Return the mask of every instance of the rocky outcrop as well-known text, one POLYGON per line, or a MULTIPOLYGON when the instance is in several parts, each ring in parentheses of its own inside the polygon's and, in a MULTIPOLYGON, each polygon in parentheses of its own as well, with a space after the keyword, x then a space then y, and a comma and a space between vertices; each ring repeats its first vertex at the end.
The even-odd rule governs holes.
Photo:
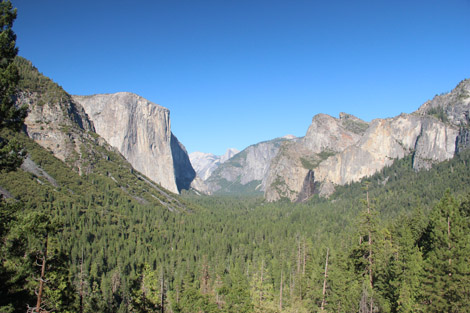
POLYGON ((305 178, 309 172, 309 167, 314 167, 307 164, 310 161, 302 157, 313 155, 309 150, 304 147, 298 142, 286 142, 280 147, 279 151, 273 159, 268 169, 266 180, 265 198, 269 201, 276 201, 282 198, 287 198, 293 201, 297 200, 298 193, 303 189, 305 178))
POLYGON ((203 181, 207 180, 215 169, 221 164, 225 162, 231 158, 239 152, 237 149, 229 148, 224 155, 220 156, 215 155, 211 153, 195 152, 191 153, 189 156, 192 165, 197 174, 203 181))
MULTIPOLYGON (((384 167, 392 164, 394 160, 413 153, 413 167, 417 170, 430 167, 434 163, 449 159, 454 155, 455 147, 455 141, 458 131, 455 127, 445 124, 429 117, 421 117, 414 115, 403 115, 395 118, 383 120, 374 120, 368 130, 360 140, 340 153, 322 162, 315 172, 317 181, 328 184, 341 185, 359 180, 364 177, 370 176, 384 167)), ((328 194, 324 190, 319 193, 328 194)))
POLYGON ((338 120, 320 113, 314 117, 305 137, 300 142, 286 144, 279 150, 279 154, 274 158, 269 171, 265 195, 268 201, 274 201, 285 198, 295 201, 303 201, 313 194, 330 195, 334 190, 334 186, 354 182, 371 175, 385 167, 391 165, 395 159, 400 159, 407 155, 413 154, 413 166, 415 170, 428 169, 435 163, 450 159, 457 152, 470 146, 469 134, 470 80, 464 80, 450 93, 437 96, 424 104, 414 114, 405 114, 389 119, 377 119, 368 124, 350 115, 342 114, 338 120))
POLYGON ((197 151, 189 154, 190 161, 198 177, 203 180, 206 180, 218 166, 220 163, 220 156, 210 153, 206 153, 197 151))
POLYGON ((442 121, 456 126, 463 127, 469 126, 470 98, 470 79, 465 79, 456 86, 451 92, 435 96, 433 99, 426 102, 416 111, 417 114, 434 116, 442 121))
POLYGON ((341 112, 339 120, 326 114, 319 114, 313 117, 311 124, 308 129, 305 137, 299 143, 309 151, 316 154, 320 153, 324 151, 338 152, 342 151, 347 147, 357 142, 368 126, 367 123, 351 115, 341 112))
POLYGON ((469 129, 461 128, 459 131, 459 135, 457 136, 456 143, 456 153, 458 153, 462 151, 470 148, 470 131, 469 129))
POLYGON ((313 171, 326 159, 342 151, 353 144, 357 142, 368 127, 367 123, 349 114, 341 113, 339 119, 330 116, 325 114, 319 114, 314 117, 305 137, 296 142, 290 142, 284 143, 279 152, 270 165, 269 171, 267 177, 267 185, 265 196, 268 201, 275 201, 283 198, 287 198, 293 201, 304 200, 313 194, 319 192, 317 183, 311 180, 317 176, 313 171))
POLYGON ((141 172, 152 180, 169 190, 176 193, 188 187, 195 175, 185 149, 171 133, 170 116, 169 110, 132 93, 122 92, 113 94, 101 94, 89 96, 73 96, 74 100, 81 104, 94 124, 97 133, 120 152, 131 164, 135 169, 141 172))
POLYGON ((73 101, 71 97, 63 91, 62 97, 51 98, 51 101, 44 101, 45 94, 33 91, 23 91, 18 94, 16 101, 19 106, 25 105, 28 106, 28 114, 25 120, 24 126, 26 134, 43 147, 52 152, 54 156, 75 168, 81 173, 90 171, 88 160, 84 161, 81 156, 85 151, 82 150, 83 143, 89 140, 99 140, 90 135, 94 130, 93 125, 80 105, 73 101))
MULTIPOLYGON (((142 203, 151 203, 165 207, 172 211, 186 211, 187 207, 175 196, 134 169, 127 160, 96 133, 93 125, 82 106, 59 86, 51 80, 43 75, 26 59, 18 57, 14 60, 18 66, 20 77, 19 92, 16 98, 16 105, 21 106, 26 105, 29 113, 25 121, 24 130, 37 143, 63 162, 73 171, 77 171, 81 175, 86 176, 90 174, 97 175, 89 182, 96 183, 106 181, 115 188, 119 188, 132 199, 142 203), (96 177, 102 177, 96 181, 96 177)), ((47 172, 41 167, 50 163, 39 164, 40 159, 32 158, 44 155, 40 148, 35 147, 25 159, 21 165, 21 169, 34 175, 37 183, 50 185, 57 188, 62 187, 67 191, 67 185, 61 186, 57 176, 63 174, 47 172)), ((171 137, 171 145, 177 148, 172 150, 173 160, 178 160, 177 164, 185 164, 184 155, 186 155, 186 166, 189 162, 185 150, 175 137, 171 137)), ((7 190, 0 187, 0 197, 11 197, 7 190)), ((188 184, 185 180, 188 176, 183 176, 182 184, 188 184)), ((179 167, 175 166, 176 173, 179 167)))
POLYGON ((271 161, 277 153, 282 142, 296 140, 294 136, 288 136, 268 141, 259 143, 248 147, 217 167, 205 182, 206 187, 210 194, 215 193, 261 193, 265 190, 267 174, 271 161))

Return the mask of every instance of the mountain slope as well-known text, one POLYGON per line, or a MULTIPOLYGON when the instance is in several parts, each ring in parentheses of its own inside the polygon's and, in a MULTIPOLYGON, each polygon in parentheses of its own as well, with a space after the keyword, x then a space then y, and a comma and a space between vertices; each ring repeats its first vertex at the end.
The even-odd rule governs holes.
MULTIPOLYGON (((143 175, 135 171, 116 149, 112 147, 102 138, 94 132, 94 127, 81 105, 78 103, 59 86, 48 78, 39 73, 37 69, 26 59, 18 57, 15 62, 19 69, 21 79, 19 87, 20 91, 16 101, 18 105, 28 105, 28 115, 25 121, 25 133, 42 147, 47 150, 64 163, 81 175, 87 175, 95 173, 112 177, 124 175, 114 173, 108 169, 104 171, 105 160, 112 161, 108 164, 118 164, 116 170, 121 168, 125 171, 131 172, 135 180, 142 181, 143 175)), ((160 186, 150 183, 144 189, 154 189, 162 203, 172 202, 174 198, 169 192, 160 186)))
POLYGON ((319 114, 314 117, 305 137, 296 142, 290 142, 284 143, 276 156, 271 163, 268 171, 265 196, 268 201, 274 201, 284 197, 294 200, 304 200, 310 197, 316 190, 313 171, 321 162, 331 156, 341 152, 349 146, 357 142, 361 137, 368 125, 363 121, 349 114, 341 113, 339 120, 325 114, 319 114))
POLYGON ((33 67, 31 63, 25 59, 17 57, 15 63, 19 69, 20 79, 19 87, 20 91, 17 96, 16 101, 18 105, 27 105, 28 109, 28 114, 25 120, 25 130, 28 136, 50 151, 59 159, 65 162, 82 173, 86 173, 91 171, 89 161, 83 158, 83 149, 84 144, 90 141, 96 141, 96 143, 104 143, 104 140, 97 138, 94 133, 94 128, 92 123, 81 106, 73 101, 73 99, 59 86, 46 77, 39 73, 37 69, 33 67))
POLYGON ((248 147, 217 167, 212 173, 208 179, 204 182, 209 193, 229 194, 246 193, 261 193, 265 190, 266 176, 271 160, 277 153, 282 142, 292 140, 296 140, 291 136, 280 138, 255 144, 248 147))

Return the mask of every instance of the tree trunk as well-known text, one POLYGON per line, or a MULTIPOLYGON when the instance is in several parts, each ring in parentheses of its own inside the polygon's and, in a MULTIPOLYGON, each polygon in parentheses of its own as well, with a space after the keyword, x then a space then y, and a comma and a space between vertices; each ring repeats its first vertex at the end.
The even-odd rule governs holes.
POLYGON ((41 270, 41 274, 39 282, 39 291, 37 297, 36 313, 37 312, 41 312, 42 292, 43 294, 45 272, 46 266, 47 253, 48 243, 48 235, 46 232, 45 240, 45 244, 42 262, 41 270))
MULTIPOLYGON (((448 216, 448 222, 447 220, 448 228, 448 246, 449 252, 451 249, 451 239, 450 237, 451 233, 450 216, 448 216)), ((452 260, 450 256, 449 258, 449 267, 451 266, 452 262, 452 260)), ((452 275, 450 271, 449 270, 449 276, 451 276, 452 275)), ((451 255, 450 253, 449 256, 451 255)), ((448 269, 450 270, 450 268, 448 269)))
POLYGON ((80 278, 79 295, 79 312, 82 313, 83 313, 83 257, 83 248, 82 250, 82 255, 80 265, 80 278))
POLYGON ((303 248, 303 264, 302 275, 305 275, 306 261, 306 241, 304 237, 303 248))
POLYGON ((161 275, 161 296, 160 300, 161 302, 161 313, 164 313, 164 304, 165 298, 164 281, 164 273, 162 268, 161 275))
POLYGON ((301 250, 300 237, 298 240, 298 245, 297 262, 297 274, 301 273, 300 272, 301 262, 301 250))
POLYGON ((283 273, 281 270, 281 274, 280 289, 279 306, 279 311, 282 312, 282 308, 283 304, 282 302, 283 290, 283 273))
POLYGON ((328 247, 327 250, 325 266, 324 281, 323 285, 322 298, 323 296, 321 307, 321 311, 324 311, 325 300, 326 288, 327 277, 328 267, 329 249, 328 247))
POLYGON ((373 288, 372 264, 373 261, 372 256, 372 246, 371 227, 370 222, 371 224, 371 212, 368 187, 367 185, 367 191, 366 195, 367 199, 367 209, 369 217, 369 225, 368 238, 369 254, 368 258, 369 268, 369 281, 371 290, 370 301, 370 312, 372 312, 373 308, 373 298, 372 294, 373 288))
POLYGON ((259 305, 261 308, 261 304, 263 299, 263 292, 264 276, 264 259, 262 260, 261 273, 261 283, 259 299, 259 305))

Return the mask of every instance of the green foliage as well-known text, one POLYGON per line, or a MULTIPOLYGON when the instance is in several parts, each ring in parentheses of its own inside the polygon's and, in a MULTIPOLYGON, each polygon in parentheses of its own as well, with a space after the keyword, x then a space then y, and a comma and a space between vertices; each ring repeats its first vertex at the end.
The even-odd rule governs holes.
POLYGON ((12 137, 12 131, 5 129, 0 131, 0 171, 6 172, 11 171, 17 168, 22 164, 25 154, 22 147, 15 138, 12 137))
POLYGON ((251 197, 256 195, 261 196, 262 192, 259 187, 260 187, 261 181, 255 180, 250 182, 246 184, 241 184, 239 179, 232 182, 228 181, 224 179, 219 179, 218 184, 221 188, 213 193, 220 196, 225 195, 231 195, 235 196, 240 195, 251 197))
POLYGON ((226 312, 240 312, 245 313, 252 312, 253 307, 251 302, 250 293, 250 289, 246 278, 243 274, 238 266, 234 266, 236 267, 231 271, 230 275, 226 276, 225 287, 226 292, 225 292, 226 312))
POLYGON ((37 104, 41 106, 46 104, 56 102, 54 101, 63 102, 70 101, 71 97, 57 84, 50 79, 43 75, 33 66, 31 62, 24 58, 19 56, 14 59, 14 63, 18 70, 19 76, 18 87, 23 92, 34 93, 38 97, 37 104))
POLYGON ((332 156, 336 154, 335 152, 325 150, 317 154, 315 154, 308 158, 301 157, 300 159, 302 166, 306 169, 314 169, 323 161, 332 156))
POLYGON ((421 210, 417 209, 411 219, 405 216, 399 219, 393 227, 392 233, 395 233, 394 259, 392 257, 390 268, 391 272, 390 291, 389 297, 392 305, 396 310, 396 312, 413 312, 419 310, 419 303, 421 292, 421 277, 423 274, 423 263, 421 250, 418 246, 418 237, 423 231, 422 227, 416 227, 421 223, 426 220, 421 210))
POLYGON ((353 132, 357 134, 361 134, 365 132, 369 126, 368 123, 358 120, 350 119, 352 118, 348 118, 343 121, 343 126, 348 130, 353 132))
MULTIPOLYGON (((57 185, 43 177, 19 170, 0 174, 0 185, 21 201, 26 213, 47 210, 62 221, 51 239, 57 249, 51 255, 65 257, 66 271, 55 265, 49 271, 58 292, 46 294, 59 307, 73 312, 79 307, 78 282, 84 282, 83 312, 115 312, 129 310, 145 312, 159 308, 163 282, 164 307, 174 312, 217 311, 278 312, 282 272, 283 296, 283 311, 317 311, 321 303, 326 247, 331 251, 326 293, 326 311, 356 311, 366 290, 368 296, 373 295, 377 307, 384 311, 404 312, 423 307, 422 281, 425 258, 418 247, 426 247, 427 212, 442 195, 444 186, 452 187, 456 193, 468 193, 468 154, 464 153, 425 172, 416 173, 411 168, 411 159, 402 160, 370 178, 369 192, 376 211, 373 224, 366 215, 358 215, 363 209, 364 191, 360 183, 339 188, 330 200, 315 198, 306 203, 293 204, 289 202, 266 203, 259 197, 204 197, 192 195, 168 199, 146 182, 144 177, 129 168, 120 157, 102 148, 93 155, 93 172, 80 176, 39 146, 23 136, 17 136, 17 140, 24 146, 32 160, 53 178, 57 185), (374 238, 374 290, 364 289, 366 277, 368 226, 374 238), (142 286, 151 291, 143 297, 142 286), (79 273, 83 254, 83 274, 79 273), (412 215, 414 208, 423 208, 412 215), (65 298, 61 301, 58 295, 63 293, 65 298), (360 233, 363 245, 358 245, 360 233)), ((36 239, 19 237, 32 256, 40 256, 41 242, 37 234, 36 239)), ((5 215, 17 225, 24 224, 4 210, 5 215)), ((35 286, 26 284, 28 293, 31 300, 35 286)), ((35 273, 24 271, 24 282, 35 273)))
POLYGON ((467 213, 468 202, 460 203, 456 200, 447 192, 439 203, 431 213, 424 244, 424 265, 425 271, 423 279, 424 284, 423 297, 424 306, 427 311, 454 312, 459 312, 464 311, 470 306, 470 295, 468 292, 468 285, 470 282, 470 267, 468 263, 468 259, 470 255, 470 249, 469 245, 470 239, 470 226, 467 213))
POLYGON ((436 117, 438 119, 444 123, 448 123, 449 121, 446 113, 444 109, 444 108, 439 106, 439 107, 430 108, 426 113, 429 115, 436 117))
POLYGON ((13 23, 16 18, 16 9, 13 9, 10 1, 2 1, 0 4, 0 129, 6 128, 16 129, 16 130, 20 128, 26 115, 26 108, 19 109, 15 107, 15 102, 14 97, 16 93, 19 77, 18 71, 13 61, 19 49, 16 46, 16 36, 12 29, 13 23))

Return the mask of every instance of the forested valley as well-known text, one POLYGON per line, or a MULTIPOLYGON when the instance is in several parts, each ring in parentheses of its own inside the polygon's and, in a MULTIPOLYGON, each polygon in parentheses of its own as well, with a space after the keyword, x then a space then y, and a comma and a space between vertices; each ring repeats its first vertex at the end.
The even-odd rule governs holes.
POLYGON ((39 176, 18 169, 2 172, 0 185, 11 193, 11 198, 2 202, 2 311, 23 312, 36 304, 43 260, 45 265, 41 308, 61 312, 297 312, 401 312, 430 311, 464 312, 468 304, 469 239, 468 165, 470 155, 465 151, 450 161, 436 165, 431 170, 417 173, 411 167, 411 158, 397 161, 390 167, 364 181, 339 188, 330 199, 315 198, 306 203, 266 203, 260 198, 226 197, 203 197, 188 194, 177 198, 180 208, 170 210, 156 201, 151 192, 128 166, 100 159, 93 174, 80 176, 22 134, 16 134, 17 140, 37 164, 54 178, 54 184, 39 176))
MULTIPOLYGON (((43 307, 60 312, 152 312, 159 310, 170 312, 314 312, 322 310, 336 312, 390 312, 436 311, 463 312, 468 304, 469 238, 468 165, 470 155, 466 152, 425 172, 416 173, 410 167, 411 159, 401 160, 365 181, 340 188, 330 199, 316 198, 307 203, 299 204, 287 202, 266 203, 260 198, 182 196, 182 209, 172 211, 154 201, 151 195, 141 194, 139 198, 129 196, 121 187, 132 184, 130 169, 122 166, 121 173, 113 179, 102 174, 80 176, 24 136, 17 135, 33 159, 54 178, 58 187, 22 169, 1 173, 0 185, 10 191, 14 197, 2 203, 2 308, 21 313, 36 303, 42 260, 46 260, 44 279, 43 307)), ((111 162, 103 162, 103 173, 111 162)))
MULTIPOLYGON (((29 138, 23 128, 27 108, 14 106, 19 91, 38 96, 41 105, 67 102, 70 96, 59 86, 39 73, 30 62, 17 56, 16 39, 11 27, 16 15, 9 1, 2 1, 0 87, 0 282, 0 312, 250 312, 466 312, 470 306, 470 151, 462 150, 452 159, 418 172, 412 168, 413 155, 394 161, 393 165, 359 182, 340 187, 328 198, 314 197, 305 203, 293 203, 287 200, 270 203, 256 196, 201 196, 191 192, 175 195, 157 186, 131 167, 121 155, 99 140, 98 135, 90 131, 83 134, 80 151, 64 162, 29 138)), ((63 132, 69 134, 79 126, 62 125, 63 132)))

